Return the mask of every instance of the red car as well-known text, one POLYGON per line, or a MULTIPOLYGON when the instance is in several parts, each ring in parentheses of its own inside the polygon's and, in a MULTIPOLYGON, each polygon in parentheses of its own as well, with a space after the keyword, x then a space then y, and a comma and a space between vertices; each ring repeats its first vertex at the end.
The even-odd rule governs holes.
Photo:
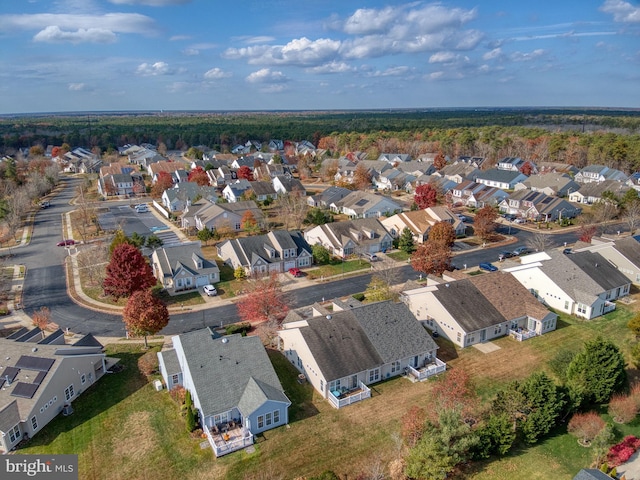
POLYGON ((75 245, 75 241, 72 239, 67 239, 57 243, 57 246, 70 246, 75 245))
POLYGON ((290 268, 288 271, 292 276, 297 277, 302 277, 303 275, 302 271, 298 268, 290 268))

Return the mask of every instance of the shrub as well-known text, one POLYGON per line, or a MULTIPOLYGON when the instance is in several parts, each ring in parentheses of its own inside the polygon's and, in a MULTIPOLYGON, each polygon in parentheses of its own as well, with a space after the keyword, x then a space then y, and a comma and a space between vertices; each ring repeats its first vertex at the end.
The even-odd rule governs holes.
POLYGON ((632 385, 629 396, 633 398, 634 398, 635 401, 638 408, 640 409, 640 382, 632 385))
POLYGON ((628 461, 630 458, 640 446, 640 440, 636 437, 631 435, 624 438, 623 441, 611 447, 607 455, 607 462, 610 467, 616 467, 628 461))
POLYGON ((183 386, 177 385, 176 384, 169 392, 171 396, 177 403, 181 405, 184 404, 186 396, 186 390, 183 386))
POLYGON ((357 293, 352 295, 353 298, 359 301, 364 301, 365 297, 364 293, 357 293))
POLYGON ((230 335, 237 333, 241 333, 242 336, 246 336, 246 335, 251 329, 251 324, 248 322, 243 322, 241 323, 226 325, 225 330, 225 334, 230 335))
POLYGON ((587 413, 577 413, 573 415, 568 425, 568 432, 578 438, 578 442, 582 445, 589 445, 591 442, 605 426, 604 420, 595 412, 589 412, 587 413))
POLYGON ((638 412, 637 399, 630 395, 617 394, 614 395, 609 404, 608 411, 615 422, 625 424, 631 422, 636 416, 638 412))
POLYGON ((138 368, 140 372, 144 375, 148 377, 154 373, 158 371, 158 359, 157 355, 155 351, 148 351, 138 359, 138 368))

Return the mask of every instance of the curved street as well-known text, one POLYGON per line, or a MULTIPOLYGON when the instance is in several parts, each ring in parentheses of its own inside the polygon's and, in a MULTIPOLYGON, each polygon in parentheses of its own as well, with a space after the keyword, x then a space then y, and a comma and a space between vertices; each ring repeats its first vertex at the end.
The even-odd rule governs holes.
MULTIPOLYGON (((35 215, 30 241, 18 247, 3 250, 0 255, 12 255, 9 263, 26 265, 26 274, 24 279, 22 299, 25 313, 30 315, 41 307, 49 307, 53 321, 62 328, 81 334, 91 333, 99 337, 125 337, 125 331, 121 316, 74 303, 67 290, 66 271, 64 266, 65 258, 69 253, 66 248, 56 247, 56 243, 63 239, 63 215, 76 208, 71 203, 77 185, 83 180, 79 178, 64 177, 48 209, 39 210, 35 215)), ((307 280, 296 282, 286 290, 291 309, 317 302, 364 291, 371 278, 371 272, 359 275, 323 282, 307 280)), ((217 306, 194 307, 184 313, 172 311, 169 324, 160 334, 175 334, 211 326, 218 327, 239 321, 236 305, 230 302, 220 300, 217 306)), ((497 262, 499 250, 505 249, 504 244, 456 254, 453 264, 461 267, 465 264, 471 267, 483 262, 497 262)), ((512 226, 508 229, 514 240, 506 247, 510 250, 527 244, 536 232, 512 226)), ((575 243, 577 236, 574 230, 550 235, 552 247, 575 243)), ((399 283, 418 278, 419 274, 409 265, 397 267, 396 280, 399 283)), ((508 227, 502 226, 505 234, 508 227)))

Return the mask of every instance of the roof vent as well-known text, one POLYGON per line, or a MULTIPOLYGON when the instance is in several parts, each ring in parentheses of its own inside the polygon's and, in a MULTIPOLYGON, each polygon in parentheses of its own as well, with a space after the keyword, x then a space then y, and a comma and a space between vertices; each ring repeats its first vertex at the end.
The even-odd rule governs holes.
POLYGON ((329 320, 333 319, 332 318, 332 316, 328 314, 327 316, 326 314, 326 319, 329 320))
POLYGON ((37 347, 33 347, 32 350, 32 352, 37 352, 38 348, 37 350, 37 347))
POLYGON ((228 343, 228 338, 222 338, 222 343, 224 343, 224 344, 228 343))
POLYGON ((450 286, 449 283, 446 283, 445 286, 446 287, 448 288, 450 286))

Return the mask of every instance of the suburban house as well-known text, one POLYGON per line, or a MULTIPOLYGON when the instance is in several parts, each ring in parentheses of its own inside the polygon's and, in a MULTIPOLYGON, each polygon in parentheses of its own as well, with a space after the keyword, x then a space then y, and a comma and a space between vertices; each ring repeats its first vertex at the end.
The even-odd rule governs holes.
POLYGON ((395 168, 403 172, 412 174, 416 176, 425 175, 430 175, 436 172, 436 168, 434 166, 432 162, 414 161, 398 163, 395 168))
POLYGON ((162 161, 161 161, 150 164, 148 167, 148 173, 152 178, 152 183, 156 184, 156 182, 161 171, 169 174, 173 177, 174 172, 181 169, 184 170, 186 165, 180 162, 162 161))
POLYGON ((403 210, 402 206, 387 197, 372 193, 361 191, 353 191, 342 199, 334 201, 330 205, 330 209, 335 213, 342 213, 352 218, 361 218, 380 217, 388 214, 392 214, 403 210))
POLYGON ((278 175, 272 178, 272 184, 275 191, 279 194, 295 194, 303 196, 306 196, 306 190, 302 183, 298 179, 294 178, 289 174, 283 175, 278 175))
POLYGON ((575 181, 581 183, 598 183, 608 180, 625 183, 629 178, 624 173, 619 170, 601 165, 589 165, 578 172, 575 176, 575 181))
POLYGON ((505 157, 498 161, 497 165, 497 169, 502 170, 517 172, 519 172, 526 162, 526 161, 518 157, 505 157))
POLYGON ((331 186, 317 194, 307 197, 307 204, 312 207, 325 208, 329 208, 329 205, 342 199, 352 192, 352 191, 346 188, 335 186, 331 186))
POLYGON ((202 198, 213 203, 217 202, 218 196, 215 187, 205 186, 199 186, 198 183, 185 181, 185 182, 176 183, 173 187, 165 190, 162 195, 161 200, 162 204, 171 212, 182 211, 196 199, 202 198))
POLYGON ((640 236, 629 236, 626 237, 610 239, 602 237, 593 237, 591 241, 591 245, 576 249, 575 252, 587 251, 596 252, 600 254, 629 279, 635 286, 640 286, 640 236))
POLYGON ((254 181, 250 183, 250 187, 251 193, 255 196, 255 200, 263 202, 267 200, 272 200, 277 198, 277 193, 274 188, 271 182, 265 181, 254 181))
POLYGON ((394 238, 398 238, 402 233, 405 227, 410 229, 413 235, 414 242, 420 244, 425 242, 428 238, 428 233, 432 226, 441 221, 445 221, 451 224, 455 230, 456 236, 464 236, 466 228, 464 223, 460 221, 458 217, 446 207, 436 206, 421 210, 402 212, 387 218, 380 219, 380 222, 391 235, 394 238))
POLYGON ((520 257, 521 265, 504 269, 509 272, 540 300, 553 309, 587 319, 591 319, 615 310, 615 300, 629 294, 631 281, 599 253, 586 251, 572 254, 564 254, 556 249, 520 257))
POLYGON ((451 188, 451 201, 454 206, 465 206, 475 208, 481 208, 487 205, 493 206, 497 205, 510 195, 497 187, 490 187, 486 185, 467 180, 451 188))
POLYGON ((220 282, 220 274, 219 269, 215 261, 211 261, 203 257, 200 242, 189 242, 158 248, 152 254, 151 261, 154 275, 167 291, 171 294, 188 292, 209 284, 220 282))
POLYGON ((211 184, 220 187, 232 183, 237 180, 237 170, 231 169, 225 164, 218 167, 214 169, 207 170, 206 172, 211 184))
POLYGON ((248 155, 242 156, 237 158, 230 163, 230 167, 238 169, 244 166, 249 167, 252 172, 254 168, 254 164, 256 160, 253 156, 248 155))
POLYGON ((538 171, 540 174, 551 173, 561 173, 568 174, 573 178, 579 171, 579 169, 573 165, 565 163, 557 162, 538 162, 538 171))
POLYGON ((480 169, 485 161, 484 157, 461 156, 460 156, 452 163, 465 163, 473 166, 477 169, 480 169))
POLYGON ((466 180, 473 180, 480 172, 473 164, 461 163, 463 162, 447 165, 439 171, 433 174, 436 176, 443 177, 456 183, 459 184, 466 180))
POLYGON ((591 182, 581 185, 580 189, 569 194, 568 199, 573 202, 585 204, 591 204, 603 201, 603 192, 609 192, 618 197, 622 197, 631 187, 625 183, 614 180, 606 180, 601 182, 591 182))
POLYGON ((541 335, 556 329, 557 315, 548 310, 524 287, 510 273, 496 272, 419 288, 402 292, 402 298, 416 318, 429 329, 445 337, 462 348, 478 343, 482 343, 509 334, 514 338, 521 341, 536 335, 541 335))
POLYGON ((418 176, 410 173, 406 173, 397 168, 392 168, 386 170, 373 179, 373 183, 379 190, 396 191, 401 190, 410 191, 414 188, 412 187, 418 176))
POLYGON ((67 414, 72 412, 71 404, 82 393, 103 377, 105 373, 117 360, 105 357, 102 346, 90 333, 67 345, 63 330, 47 334, 38 328, 31 329, 24 327, 5 338, 0 338, 0 350, 2 354, 0 365, 0 453, 7 453, 15 448, 20 441, 31 438, 60 413, 67 414))
POLYGON ((99 172, 99 170, 102 165, 102 160, 95 154, 83 148, 79 147, 65 153, 62 157, 58 157, 63 164, 64 171, 75 173, 94 173, 99 172))
POLYGON ((243 267, 247 275, 285 272, 292 268, 300 268, 312 265, 313 260, 311 249, 300 231, 275 230, 266 234, 228 240, 217 246, 218 256, 227 264, 234 268, 243 267))
POLYGON ((190 392, 204 432, 217 457, 239 450, 253 443, 253 435, 288 424, 288 408, 291 404, 284 391, 259 336, 243 336, 236 334, 222 337, 208 327, 172 337, 172 348, 158 353, 160 371, 168 389, 178 384, 190 392))
POLYGON ((378 219, 374 218, 352 220, 328 223, 311 228, 304 232, 304 237, 309 245, 323 245, 334 256, 342 258, 354 254, 377 253, 391 248, 393 243, 392 237, 378 219))
POLYGON ((577 191, 581 186, 568 175, 564 173, 559 173, 549 172, 549 173, 533 175, 522 182, 515 185, 515 190, 529 189, 535 192, 540 192, 550 196, 565 197, 571 193, 577 191))
POLYGON ((182 228, 188 228, 195 227, 198 231, 206 228, 210 230, 227 231, 240 231, 242 228, 242 220, 246 213, 250 211, 258 226, 263 226, 265 221, 264 216, 261 210, 254 201, 243 201, 232 203, 212 203, 206 200, 200 200, 191 205, 187 206, 180 217, 182 228))
POLYGON ((386 301, 335 311, 328 315, 283 322, 282 329, 278 331, 280 349, 288 360, 302 373, 315 389, 335 407, 339 408, 370 397, 370 385, 395 376, 404 375, 413 380, 423 380, 446 369, 446 365, 436 357, 437 345, 404 304, 386 301))
POLYGON ((222 191, 222 195, 228 202, 233 203, 240 201, 246 198, 245 194, 251 194, 251 186, 250 182, 246 179, 238 179, 233 182, 226 185, 222 191))
POLYGON ((564 199, 529 190, 516 190, 499 204, 499 210, 504 213, 510 214, 535 221, 541 221, 548 222, 570 218, 574 218, 580 214, 581 208, 575 206, 564 199))
POLYGON ((281 175, 290 174, 290 167, 286 165, 282 164, 274 164, 264 163, 254 168, 254 178, 264 180, 271 179, 277 176, 281 175))
POLYGON ((529 177, 518 171, 491 169, 489 170, 481 171, 476 174, 475 181, 491 187, 494 187, 505 190, 510 190, 514 189, 516 184, 521 183, 529 177))
POLYGON ((411 161, 411 155, 407 154, 395 153, 383 153, 379 155, 377 160, 386 162, 390 164, 400 163, 407 162, 411 161))

